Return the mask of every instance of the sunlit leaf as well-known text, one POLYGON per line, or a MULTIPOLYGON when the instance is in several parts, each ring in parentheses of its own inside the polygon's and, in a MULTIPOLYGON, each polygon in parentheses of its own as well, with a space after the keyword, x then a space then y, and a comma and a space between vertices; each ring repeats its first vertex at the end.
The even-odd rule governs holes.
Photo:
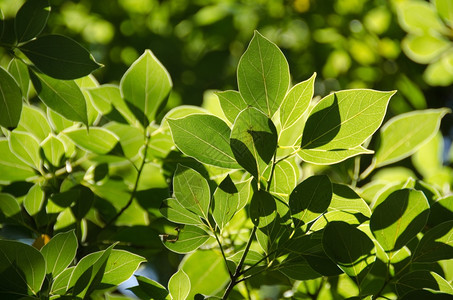
POLYGON ((205 243, 206 243, 210 236, 202 229, 196 226, 187 225, 182 228, 177 230, 176 235, 163 235, 162 237, 164 245, 170 250, 177 253, 188 253, 193 251, 197 249, 205 243))
POLYGON ((269 118, 261 112, 255 108, 247 108, 240 113, 236 119, 231 133, 230 142, 231 149, 238 163, 256 178, 259 178, 272 158, 274 154, 277 144, 277 134, 275 126, 269 118))
POLYGON ((0 139, 0 153, 3 153, 0 157, 0 181, 6 182, 13 181, 19 181, 24 180, 35 175, 34 171, 29 165, 12 153, 10 149, 8 140, 4 139, 0 139))
POLYGON ((303 133, 301 147, 303 149, 320 149, 324 150, 345 149, 351 149, 360 145, 378 129, 382 122, 385 115, 388 103, 391 97, 396 92, 381 92, 372 90, 360 89, 355 90, 346 90, 333 93, 322 99, 312 110, 307 120, 303 133))
POLYGON ((134 286, 129 288, 135 295, 141 299, 145 300, 146 299, 165 300, 169 294, 166 288, 157 282, 142 276, 136 275, 136 279, 138 283, 138 286, 134 286))
POLYGON ((168 123, 170 127, 173 139, 176 145, 183 153, 196 159, 203 163, 226 168, 239 168, 230 147, 229 140, 231 130, 225 122, 219 118, 215 116, 207 114, 192 114, 183 118, 177 119, 167 119, 168 123))
POLYGON ((60 233, 56 235, 41 249, 41 253, 44 257, 46 261, 46 273, 51 274, 54 278, 66 269, 69 265, 74 259, 76 255, 78 244, 74 231, 69 231, 64 233, 60 233))
POLYGON ((24 206, 29 215, 33 216, 37 214, 41 209, 44 203, 45 197, 44 191, 43 191, 39 185, 40 184, 36 184, 31 187, 26 196, 24 200, 24 206))
POLYGON ((39 155, 39 148, 40 148, 39 144, 36 140, 31 134, 23 132, 17 132, 15 131, 10 134, 9 139, 9 145, 12 152, 19 158, 30 166, 36 169, 40 168, 41 161, 39 155))
POLYGON ((279 48, 255 30, 254 35, 247 49, 241 58, 237 69, 238 85, 239 91, 242 97, 247 104, 257 108, 269 117, 272 117, 279 107, 284 98, 289 87, 290 81, 289 67, 285 57, 279 48))
POLYGON ((41 148, 46 158, 53 166, 57 167, 61 165, 61 160, 62 158, 65 154, 65 148, 63 142, 57 137, 53 135, 49 135, 41 144, 41 148))
POLYGON ((91 152, 99 154, 105 154, 111 151, 119 141, 118 137, 107 129, 99 127, 91 127, 88 132, 86 128, 77 128, 66 130, 64 132, 75 144, 84 149, 91 152))
POLYGON ((189 278, 185 272, 181 269, 170 278, 168 285, 168 289, 172 299, 175 300, 183 300, 187 299, 191 289, 191 283, 189 278))
POLYGON ((107 261, 101 283, 108 285, 116 286, 120 284, 130 278, 140 265, 140 264, 146 260, 142 257, 124 250, 113 250, 110 254, 107 261))
POLYGON ((37 92, 38 96, 48 107, 69 120, 81 122, 88 125, 87 107, 84 96, 75 82, 68 80, 58 80, 40 73, 31 72, 31 77, 34 87, 37 92))
POLYGON ((24 62, 17 58, 13 58, 8 65, 8 71, 10 74, 16 81, 21 90, 22 94, 22 98, 28 100, 28 94, 30 83, 30 78, 28 69, 24 62))
POLYGON ((123 76, 120 83, 120 89, 124 98, 133 108, 129 107, 142 124, 146 124, 154 120, 162 103, 167 97, 172 87, 172 82, 169 74, 165 68, 149 49, 145 51, 129 68, 123 76), (139 115, 134 109, 140 111, 142 115, 139 115))
POLYGON ((357 147, 349 149, 334 149, 330 150, 314 149, 303 149, 297 152, 297 155, 303 160, 307 162, 319 165, 329 165, 338 163, 343 161, 349 158, 362 154, 371 154, 375 153, 371 150, 366 149, 361 146, 357 146, 357 147))
POLYGON ((215 93, 218 97, 222 110, 228 120, 233 124, 238 114, 248 106, 238 91, 228 90, 230 91, 226 91, 220 92, 215 93))
POLYGON ((386 252, 393 252, 403 247, 423 229, 427 221, 429 213, 429 204, 423 192, 409 189, 396 190, 391 194, 381 203, 375 208, 370 220, 370 227, 373 234, 386 252))
POLYGON ((250 204, 250 217, 254 225, 260 228, 264 228, 270 225, 275 219, 277 215, 275 199, 269 193, 262 190, 258 190, 260 191, 255 191, 252 197, 250 204))
POLYGON ((432 138, 437 132, 439 128, 441 118, 450 111, 447 109, 432 109, 430 110, 416 111, 400 115, 393 118, 382 127, 381 132, 381 142, 375 156, 375 161, 377 168, 400 160, 411 155, 432 138))
POLYGON ((203 224, 203 223, 199 216, 182 206, 176 199, 170 198, 162 201, 162 206, 161 204, 160 210, 161 214, 167 219, 173 222, 181 224, 198 225, 203 224))
POLYGON ((23 106, 20 120, 18 126, 15 131, 27 132, 31 134, 40 142, 41 142, 50 134, 52 130, 49 124, 45 115, 42 110, 34 106, 24 104, 23 106))

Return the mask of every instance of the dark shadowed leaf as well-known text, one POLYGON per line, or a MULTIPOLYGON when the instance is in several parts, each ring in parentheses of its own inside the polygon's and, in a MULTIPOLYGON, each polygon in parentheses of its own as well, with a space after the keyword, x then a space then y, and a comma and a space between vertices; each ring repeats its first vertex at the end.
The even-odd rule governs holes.
POLYGON ((13 129, 17 126, 19 122, 22 109, 22 94, 20 88, 13 77, 4 69, 0 66, 0 125, 9 129, 13 129))
POLYGON ((264 228, 272 224, 275 219, 277 215, 277 209, 275 200, 272 195, 262 190, 258 190, 260 191, 255 191, 252 197, 250 204, 250 217, 254 225, 260 228, 264 228))
POLYGON ((41 288, 46 272, 46 266, 44 258, 38 250, 28 245, 14 241, 0 240, 0 294, 3 292, 7 292, 10 297, 14 294, 16 298, 19 295, 37 295, 41 288))
POLYGON ((15 20, 15 29, 16 37, 18 42, 24 42, 30 40, 39 35, 44 28, 47 22, 50 12, 50 4, 48 0, 36 0, 32 1, 26 1, 19 10, 16 15, 15 20))
POLYGON ((435 262, 440 260, 451 259, 453 258, 453 220, 451 220, 440 224, 426 232, 420 241, 414 254, 413 255, 413 260, 417 262, 435 262))
POLYGON ((342 222, 335 221, 328 224, 325 229, 323 235, 323 247, 327 255, 348 275, 352 277, 357 277, 370 269, 376 258, 375 251, 375 247, 373 241, 362 231, 355 226, 342 222))
POLYGON ((136 279, 138 283, 138 286, 134 286, 129 288, 139 299, 146 300, 150 299, 161 300, 165 300, 169 293, 166 288, 157 282, 142 276, 136 275, 136 279))
POLYGON ((94 60, 89 52, 79 44, 73 40, 65 36, 59 35, 46 35, 33 40, 19 47, 19 48, 32 62, 40 71, 47 75, 57 79, 67 80, 79 78, 87 75, 101 66, 94 60))
POLYGON ((308 178, 298 185, 292 192, 289 199, 289 205, 294 224, 296 228, 308 223, 314 220, 326 211, 332 199, 332 184, 326 175, 316 175, 308 178))
MULTIPOLYGON (((453 294, 453 289, 449 283, 441 276, 436 273, 425 270, 417 270, 412 272, 407 273, 400 278, 396 283, 396 290, 400 298, 401 297, 414 290, 427 289, 435 291, 439 291, 447 293, 451 295, 453 294)), ((429 298, 412 298, 415 299, 431 299, 429 298)))

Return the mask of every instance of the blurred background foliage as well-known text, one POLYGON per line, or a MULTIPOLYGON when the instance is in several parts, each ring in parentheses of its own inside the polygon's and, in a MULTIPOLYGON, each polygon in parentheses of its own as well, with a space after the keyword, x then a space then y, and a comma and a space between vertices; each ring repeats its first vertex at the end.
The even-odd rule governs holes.
MULTIPOLYGON (((332 1, 310 0, 175 0, 169 1, 147 0, 78 0, 51 0, 52 10, 47 32, 65 34, 84 44, 105 67, 94 74, 101 83, 118 82, 125 70, 146 49, 151 49, 171 73, 175 88, 169 103, 169 108, 181 104, 201 104, 206 90, 213 89, 223 90, 236 87, 235 70, 240 57, 256 29, 276 43, 285 54, 290 64, 294 82, 299 82, 311 76, 314 72, 318 73, 315 94, 323 96, 334 90, 350 88, 369 88, 400 91, 391 102, 391 112, 395 114, 428 107, 451 107, 453 74, 452 21, 453 17, 446 12, 452 9, 447 7, 437 10, 437 6, 448 5, 448 1, 396 0, 338 0, 332 1)), ((1 6, 6 18, 13 16, 23 0, 0 0, 1 6)))

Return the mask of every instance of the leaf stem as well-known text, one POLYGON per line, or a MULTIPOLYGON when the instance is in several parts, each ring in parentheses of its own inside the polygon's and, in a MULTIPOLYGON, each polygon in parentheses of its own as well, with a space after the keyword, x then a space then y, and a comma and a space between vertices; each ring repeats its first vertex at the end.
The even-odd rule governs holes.
POLYGON ((145 141, 144 146, 145 146, 143 155, 143 159, 138 170, 136 179, 134 185, 133 189, 131 192, 130 197, 128 201, 124 207, 111 219, 106 223, 102 229, 104 229, 113 224, 129 207, 132 203, 136 193, 141 175, 142 172, 146 163, 146 159, 148 147, 148 145, 150 141, 150 137, 149 133, 145 133, 145 141))
POLYGON ((230 279, 233 280, 233 275, 228 266, 228 262, 222 245, 218 236, 215 230, 211 227, 211 229, 219 246, 221 253, 225 263, 225 265, 227 269, 230 276, 230 279))

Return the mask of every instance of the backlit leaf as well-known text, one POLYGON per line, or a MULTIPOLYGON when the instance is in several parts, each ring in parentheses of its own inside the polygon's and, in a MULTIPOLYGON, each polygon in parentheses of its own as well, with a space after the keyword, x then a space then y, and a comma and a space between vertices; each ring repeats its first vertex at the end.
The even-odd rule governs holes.
POLYGON ((451 220, 440 224, 426 232, 420 241, 417 247, 413 256, 413 260, 417 262, 435 262, 440 260, 451 259, 453 258, 453 220, 451 220))
POLYGON ((316 74, 315 72, 311 78, 296 85, 290 90, 284 99, 282 104, 280 108, 280 120, 282 131, 290 127, 296 123, 298 119, 302 117, 309 107, 310 102, 313 96, 314 90, 314 83, 316 74))
POLYGON ((28 100, 28 94, 30 83, 30 78, 28 69, 26 65, 20 59, 16 58, 15 58, 10 61, 10 62, 8 66, 8 71, 12 76, 15 80, 20 88, 22 93, 22 98, 28 100))
POLYGON ((0 66, 0 125, 9 129, 14 129, 18 125, 22 109, 22 94, 20 88, 12 76, 4 69, 0 66))
POLYGON ((73 40, 65 36, 59 35, 43 35, 19 47, 21 51, 25 54, 40 71, 49 76, 56 79, 68 80, 82 77, 87 75, 101 66, 94 60, 89 52, 79 44, 73 40))
POLYGON ((320 149, 324 150, 345 149, 351 149, 360 145, 378 129, 382 122, 385 115, 388 103, 394 92, 381 92, 372 90, 360 89, 355 90, 347 90, 336 92, 325 97, 314 107, 307 120, 303 133, 301 147, 303 150, 308 149, 320 149))
POLYGON ((371 154, 375 153, 371 150, 366 149, 361 146, 357 146, 357 147, 349 149, 334 149, 330 150, 314 149, 304 149, 300 150, 297 154, 301 159, 307 162, 319 165, 329 165, 338 163, 343 161, 349 158, 362 154, 371 154))
POLYGON ((104 128, 98 127, 90 127, 89 131, 85 128, 77 128, 73 129, 65 130, 65 135, 69 137, 75 144, 85 150, 98 154, 106 154, 112 150, 115 147, 119 140, 117 136, 108 130, 104 128))
POLYGON ((404 52, 410 59, 418 63, 427 64, 433 61, 439 57, 445 50, 449 49, 450 45, 449 41, 440 36, 429 34, 428 33, 423 35, 414 35, 410 34, 406 36, 403 40, 401 45, 404 52))
POLYGON ((187 299, 191 289, 191 285, 190 280, 186 273, 181 269, 170 278, 168 285, 168 289, 172 299, 175 300, 183 300, 187 299))
MULTIPOLYGON (((453 289, 449 283, 441 276, 436 273, 425 270, 417 270, 404 274, 395 284, 399 298, 410 292, 414 290, 427 289, 436 291, 440 291, 453 295, 453 289)), ((432 299, 430 298, 422 298, 425 299, 432 299)))
POLYGON ((138 283, 138 286, 134 286, 129 288, 135 295, 141 299, 146 299, 165 300, 168 294, 169 294, 166 288, 157 282, 142 276, 136 275, 136 279, 138 283))
POLYGON ((18 126, 15 131, 27 132, 31 134, 40 142, 41 142, 50 134, 52 130, 49 124, 45 115, 42 110, 35 106, 27 105, 23 105, 21 117, 18 126))
POLYGON ((88 125, 87 108, 85 99, 80 89, 74 81, 58 80, 42 74, 31 72, 31 77, 34 87, 37 92, 39 98, 50 108, 69 120, 81 122, 88 125))
POLYGON ((138 255, 128 252, 124 250, 114 250, 110 254, 107 261, 101 283, 108 285, 116 286, 120 284, 130 278, 140 265, 145 259, 138 255))
POLYGON ((441 32, 445 30, 444 26, 438 16, 433 4, 429 2, 419 1, 408 1, 399 3, 397 13, 398 11, 398 20, 402 28, 409 33, 420 34, 431 32, 433 30, 439 32, 441 32))
POLYGON ((40 184, 34 184, 30 189, 26 195, 25 199, 24 200, 24 206, 29 215, 33 216, 37 214, 41 209, 43 204, 44 204, 45 197, 44 192, 39 185, 40 184))
POLYGON ((356 214, 358 213, 367 218, 371 217, 371 211, 368 205, 353 189, 346 185, 338 184, 333 184, 333 192, 332 199, 329 206, 328 211, 338 211, 347 212, 352 214, 356 214))
POLYGON ((210 203, 210 189, 208 183, 205 178, 196 171, 190 168, 178 164, 173 180, 174 196, 179 203, 186 209, 191 211, 207 220, 208 220, 208 214, 210 203))
POLYGON ((44 257, 46 261, 46 273, 51 274, 54 278, 66 269, 69 265, 74 259, 77 251, 78 243, 74 231, 69 231, 64 233, 60 233, 56 235, 41 249, 41 253, 44 257))
POLYGON ((27 164, 10 151, 8 140, 4 139, 0 139, 0 153, 3 153, 0 157, 0 181, 7 182, 19 181, 24 180, 35 175, 35 171, 27 164))
POLYGON ((230 91, 226 91, 220 92, 215 93, 218 97, 222 110, 228 120, 233 124, 238 114, 248 106, 238 91, 228 90, 230 91))
POLYGON ((37 295, 41 288, 46 272, 46 266, 44 258, 38 250, 28 245, 15 241, 0 240, 0 292, 1 295, 3 291, 6 291, 9 297, 21 295, 37 295))
POLYGON ((150 50, 146 50, 130 67, 123 76, 120 83, 120 89, 125 100, 135 108, 131 110, 141 123, 146 124, 154 120, 162 103, 167 97, 172 87, 171 77, 165 68, 150 50), (134 109, 138 109, 143 115, 135 114, 134 109))
POLYGON ((6 218, 18 216, 20 214, 21 210, 21 209, 18 202, 12 195, 5 193, 0 193, 0 213, 6 217, 6 218))
POLYGON ((183 153, 196 159, 203 163, 226 168, 239 168, 231 150, 229 143, 229 139, 231 131, 227 124, 219 118, 215 116, 207 114, 192 114, 180 119, 167 119, 168 123, 170 127, 173 139, 176 145, 183 153))
POLYGON ((429 213, 429 204, 423 192, 409 189, 396 190, 375 208, 370 220, 370 227, 373 234, 382 247, 387 252, 393 252, 403 247, 423 229, 427 221, 429 213))
POLYGON ((255 30, 254 35, 247 49, 240 59, 237 71, 238 85, 239 91, 242 97, 247 104, 257 108, 270 117, 277 111, 287 92, 289 87, 290 81, 289 67, 285 57, 279 48, 255 30))
POLYGON ((259 178, 272 158, 274 154, 277 144, 277 134, 275 126, 269 118, 261 112, 255 108, 249 107, 241 112, 234 123, 230 138, 230 145, 237 162, 246 170, 256 178, 259 178))
POLYGON ((36 169, 39 169, 41 162, 39 155, 39 148, 40 148, 39 144, 36 140, 32 135, 28 133, 18 132, 15 131, 10 134, 9 141, 9 145, 12 152, 30 166, 36 169))
POLYGON ((162 201, 162 206, 161 204, 160 210, 161 214, 167 219, 173 222, 181 224, 197 225, 204 224, 198 215, 188 210, 182 206, 176 199, 170 198, 162 201))
POLYGON ((63 142, 57 137, 51 134, 41 143, 41 148, 46 158, 52 165, 56 167, 60 166, 62 157, 65 155, 65 148, 63 142))
POLYGON ((188 253, 193 251, 197 249, 205 243, 210 238, 209 234, 199 227, 190 225, 187 225, 183 228, 178 230, 176 235, 163 235, 162 237, 165 248, 166 247, 170 250, 177 253, 188 253))
POLYGON ((432 109, 430 110, 416 111, 403 114, 393 118, 381 128, 381 142, 375 156, 375 161, 377 168, 400 160, 411 155, 432 138, 437 132, 439 128, 441 118, 450 111, 446 109, 432 109))

